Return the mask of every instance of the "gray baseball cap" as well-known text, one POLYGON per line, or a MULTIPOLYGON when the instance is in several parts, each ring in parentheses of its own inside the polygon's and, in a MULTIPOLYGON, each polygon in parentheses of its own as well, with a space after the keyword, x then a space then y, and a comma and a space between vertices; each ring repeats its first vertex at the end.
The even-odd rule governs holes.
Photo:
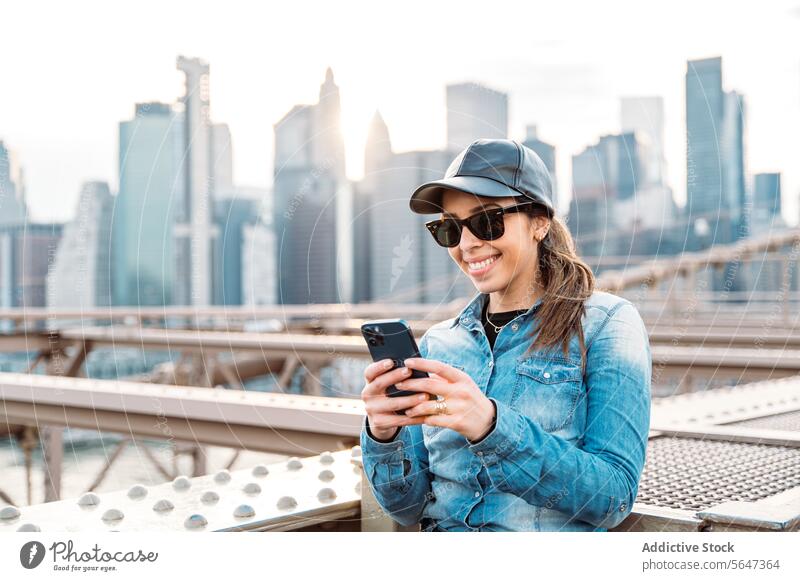
POLYGON ((412 194, 409 205, 413 213, 426 214, 442 212, 442 194, 445 189, 453 189, 480 196, 493 197, 523 196, 546 207, 551 218, 555 212, 552 200, 552 179, 543 161, 534 151, 515 140, 501 139, 477 139, 458 154, 446 171, 444 178, 422 184, 412 194))

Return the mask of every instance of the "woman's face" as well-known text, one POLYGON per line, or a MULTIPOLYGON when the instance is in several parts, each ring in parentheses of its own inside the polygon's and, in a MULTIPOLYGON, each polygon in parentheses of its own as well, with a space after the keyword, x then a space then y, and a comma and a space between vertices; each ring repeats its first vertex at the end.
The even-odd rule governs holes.
MULTIPOLYGON (((529 288, 534 280, 538 256, 538 244, 536 237, 542 237, 549 226, 549 221, 546 217, 532 216, 519 212, 504 215, 505 231, 501 237, 491 241, 485 241, 478 238, 467 228, 463 226, 460 242, 457 246, 448 249, 450 256, 470 278, 479 292, 490 293, 524 286, 529 288)), ((442 198, 443 216, 449 214, 461 219, 491 208, 509 206, 522 201, 515 197, 495 198, 478 196, 455 190, 444 190, 442 198)))

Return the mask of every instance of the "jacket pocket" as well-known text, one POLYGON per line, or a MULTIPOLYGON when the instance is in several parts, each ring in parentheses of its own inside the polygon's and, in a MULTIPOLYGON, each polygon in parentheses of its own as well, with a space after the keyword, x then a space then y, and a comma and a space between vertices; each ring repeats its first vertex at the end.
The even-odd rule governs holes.
POLYGON ((581 366, 563 361, 531 358, 517 362, 516 381, 511 403, 512 408, 533 419, 546 431, 551 432, 560 430, 567 426, 573 418, 581 392, 582 380, 581 366))
POLYGON ((373 482, 375 489, 382 494, 405 493, 411 485, 407 477, 407 471, 405 467, 406 461, 401 462, 379 462, 375 464, 373 482))

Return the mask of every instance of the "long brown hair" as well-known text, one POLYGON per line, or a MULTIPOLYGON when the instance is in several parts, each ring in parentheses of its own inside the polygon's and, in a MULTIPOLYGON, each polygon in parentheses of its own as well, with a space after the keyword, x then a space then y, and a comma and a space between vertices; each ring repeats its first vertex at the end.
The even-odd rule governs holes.
MULTIPOLYGON (((577 255, 574 239, 565 224, 554 214, 550 219, 550 226, 545 236, 538 244, 538 266, 537 279, 543 290, 542 302, 537 311, 536 318, 538 325, 534 326, 531 337, 540 331, 526 352, 526 355, 536 348, 556 347, 560 345, 565 357, 569 357, 569 343, 573 334, 578 334, 581 353, 581 368, 585 372, 585 340, 581 320, 585 310, 584 302, 594 293, 595 277, 589 266, 577 255)), ((529 211, 529 215, 542 214, 534 205, 529 211)))

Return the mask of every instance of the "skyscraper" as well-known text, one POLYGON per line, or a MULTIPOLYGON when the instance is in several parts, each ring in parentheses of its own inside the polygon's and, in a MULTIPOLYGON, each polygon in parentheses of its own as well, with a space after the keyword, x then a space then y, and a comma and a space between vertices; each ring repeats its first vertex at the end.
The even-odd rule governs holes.
POLYGON ((775 229, 786 227, 781 214, 782 208, 781 173, 760 173, 754 175, 754 183, 752 217, 752 231, 754 235, 767 233, 775 229))
POLYGON ((154 102, 136 104, 134 118, 119 124, 119 191, 113 203, 113 247, 112 274, 113 304, 118 305, 166 305, 175 302, 176 265, 174 237, 174 225, 178 212, 183 210, 184 194, 182 167, 183 139, 183 115, 167 104, 154 102))
POLYGON ((0 225, 0 308, 21 307, 46 307, 47 275, 58 246, 62 231, 62 225, 55 223, 27 223, 0 225))
POLYGON ((634 225, 640 229, 661 229, 676 222, 678 211, 671 189, 667 183, 667 169, 664 151, 664 114, 663 99, 657 95, 649 97, 625 97, 620 100, 620 125, 623 132, 635 134, 637 142, 642 151, 643 171, 638 185, 635 199, 618 207, 623 222, 634 225))
POLYGON ((735 241, 743 231, 744 193, 744 106, 742 97, 735 93, 727 93, 723 90, 721 57, 688 61, 686 76, 687 190, 686 213, 690 230, 696 237, 695 243, 702 246, 735 241))
POLYGON ((212 219, 215 181, 215 165, 214 142, 210 111, 210 66, 201 59, 178 56, 176 67, 185 75, 185 91, 180 100, 183 106, 183 156, 184 190, 177 215, 178 222, 175 228, 177 249, 176 303, 202 306, 212 304, 213 295, 212 280, 212 239, 214 235, 212 219))
POLYGON ((273 305, 277 303, 277 272, 275 260, 275 237, 273 229, 270 223, 272 217, 267 212, 260 212, 257 222, 243 225, 241 246, 242 264, 241 276, 242 304, 255 306, 262 305, 273 305))
POLYGON ((594 255, 616 254, 624 245, 620 234, 629 231, 634 225, 625 221, 618 209, 624 205, 635 204, 638 185, 646 181, 644 165, 642 161, 646 156, 643 145, 638 142, 634 133, 601 136, 597 144, 589 146, 582 152, 572 157, 573 198, 570 205, 569 218, 569 227, 576 239, 581 252, 594 255))
POLYGON ((533 124, 526 125, 526 137, 522 144, 535 152, 543 161, 551 176, 553 185, 553 197, 552 201, 555 208, 558 209, 558 195, 556 167, 556 151, 554 146, 546 142, 539 139, 537 126, 533 124))
POLYGON ((441 178, 452 160, 452 152, 440 150, 393 152, 388 128, 377 112, 371 124, 365 151, 365 177, 357 186, 356 202, 352 219, 355 242, 353 248, 355 268, 355 300, 362 302, 370 301, 415 302, 446 302, 455 298, 467 296, 474 292, 472 284, 453 261, 446 250, 435 243, 423 224, 435 216, 412 213, 408 205, 409 196, 420 183, 441 178))
POLYGON ((13 154, 0 139, 0 225, 7 224, 17 224, 25 222, 27 218, 27 212, 22 171, 16 163, 13 154))
POLYGON ((723 187, 723 205, 731 209, 731 239, 735 241, 748 236, 750 228, 750 215, 745 184, 746 163, 745 142, 745 103, 743 95, 735 91, 725 92, 725 111, 722 130, 722 151, 724 164, 723 187))
POLYGON ((379 112, 375 111, 369 127, 364 153, 364 177, 354 188, 352 223, 353 239, 352 252, 354 269, 353 276, 353 302, 365 302, 371 300, 372 295, 371 286, 372 243, 371 230, 372 215, 376 209, 373 205, 373 197, 383 176, 382 172, 390 166, 393 155, 391 141, 387 125, 379 112))
POLYGON ((663 98, 659 96, 643 96, 641 97, 624 97, 620 99, 620 124, 622 133, 631 132, 639 134, 638 141, 645 141, 648 146, 648 155, 644 162, 646 166, 646 172, 650 183, 665 184, 667 175, 666 162, 664 151, 664 111, 663 98))
POLYGON ((508 95, 504 93, 473 82, 446 85, 447 126, 447 140, 446 149, 459 152, 477 138, 498 138, 503 139, 508 137, 508 95))
POLYGON ((242 290, 243 266, 243 258, 242 254, 245 229, 258 221, 258 200, 245 198, 231 197, 215 201, 215 222, 219 235, 215 240, 214 279, 219 283, 214 285, 214 304, 223 305, 241 305, 244 297, 242 290))
POLYGON ((57 249, 54 263, 47 276, 47 306, 89 308, 111 305, 110 241, 113 200, 107 182, 95 181, 83 184, 75 216, 63 229, 63 234, 57 249))
POLYGON ((227 124, 223 123, 216 123, 211 126, 212 138, 213 163, 214 193, 216 198, 234 196, 233 157, 233 149, 231 133, 227 124))
POLYGON ((274 127, 275 139, 274 190, 274 220, 277 249, 277 264, 279 283, 278 298, 281 304, 331 303, 339 302, 337 267, 337 235, 336 220, 338 203, 337 194, 341 191, 345 176, 344 148, 340 125, 340 97, 332 72, 329 67, 319 91, 319 101, 312 105, 295 105, 274 127))

